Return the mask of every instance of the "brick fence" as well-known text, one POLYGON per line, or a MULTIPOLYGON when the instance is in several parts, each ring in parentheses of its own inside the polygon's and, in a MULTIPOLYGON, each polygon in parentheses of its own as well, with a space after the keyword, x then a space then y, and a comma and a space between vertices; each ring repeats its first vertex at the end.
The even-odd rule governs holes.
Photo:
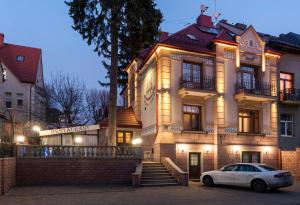
POLYGON ((0 158, 0 195, 3 195, 16 185, 16 158, 0 158))
POLYGON ((295 178, 296 180, 300 180, 300 148, 296 148, 298 149, 295 151, 281 151, 282 164, 282 168, 283 170, 287 170, 291 172, 295 178))
POLYGON ((111 159, 89 158, 17 158, 17 171, 16 173, 17 185, 54 185, 77 184, 131 184, 131 176, 140 160, 132 159, 111 159))

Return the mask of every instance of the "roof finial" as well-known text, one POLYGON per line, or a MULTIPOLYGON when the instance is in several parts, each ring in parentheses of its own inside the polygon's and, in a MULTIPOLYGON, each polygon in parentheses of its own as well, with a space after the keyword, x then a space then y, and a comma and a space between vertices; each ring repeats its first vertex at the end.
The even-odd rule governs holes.
POLYGON ((201 15, 202 15, 206 12, 209 7, 203 4, 202 3, 200 7, 201 11, 201 15))

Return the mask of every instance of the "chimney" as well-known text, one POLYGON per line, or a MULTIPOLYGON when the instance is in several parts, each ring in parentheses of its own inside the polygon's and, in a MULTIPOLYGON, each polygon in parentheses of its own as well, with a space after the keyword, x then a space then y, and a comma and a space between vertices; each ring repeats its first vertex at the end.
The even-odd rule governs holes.
POLYGON ((169 35, 169 33, 167 32, 160 32, 159 41, 160 42, 161 42, 167 39, 169 35))
POLYGON ((212 21, 212 17, 210 16, 205 15, 201 14, 197 19, 197 25, 202 26, 208 27, 212 27, 213 25, 212 21))
POLYGON ((4 34, 2 33, 0 33, 0 46, 1 48, 4 44, 4 34))

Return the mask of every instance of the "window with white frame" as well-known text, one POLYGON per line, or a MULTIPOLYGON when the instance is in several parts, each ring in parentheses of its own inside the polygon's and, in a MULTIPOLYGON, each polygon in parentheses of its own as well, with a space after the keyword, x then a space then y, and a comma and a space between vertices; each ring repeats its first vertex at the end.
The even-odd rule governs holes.
POLYGON ((281 132, 281 136, 293 136, 293 115, 291 114, 281 114, 280 119, 281 132))
POLYGON ((8 108, 12 108, 12 93, 10 92, 5 92, 5 107, 8 108))

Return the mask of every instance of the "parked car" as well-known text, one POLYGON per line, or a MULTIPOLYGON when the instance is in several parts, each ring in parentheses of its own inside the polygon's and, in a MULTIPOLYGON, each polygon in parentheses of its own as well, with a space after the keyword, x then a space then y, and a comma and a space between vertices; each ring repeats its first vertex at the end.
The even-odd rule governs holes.
POLYGON ((219 170, 210 171, 202 173, 200 180, 201 180, 204 185, 208 186, 212 186, 216 184, 228 185, 235 186, 248 187, 257 192, 263 192, 267 190, 267 189, 276 190, 282 187, 292 186, 293 182, 293 178, 290 172, 287 171, 277 170, 264 164, 252 163, 238 163, 236 164, 232 164, 225 166, 219 170))

